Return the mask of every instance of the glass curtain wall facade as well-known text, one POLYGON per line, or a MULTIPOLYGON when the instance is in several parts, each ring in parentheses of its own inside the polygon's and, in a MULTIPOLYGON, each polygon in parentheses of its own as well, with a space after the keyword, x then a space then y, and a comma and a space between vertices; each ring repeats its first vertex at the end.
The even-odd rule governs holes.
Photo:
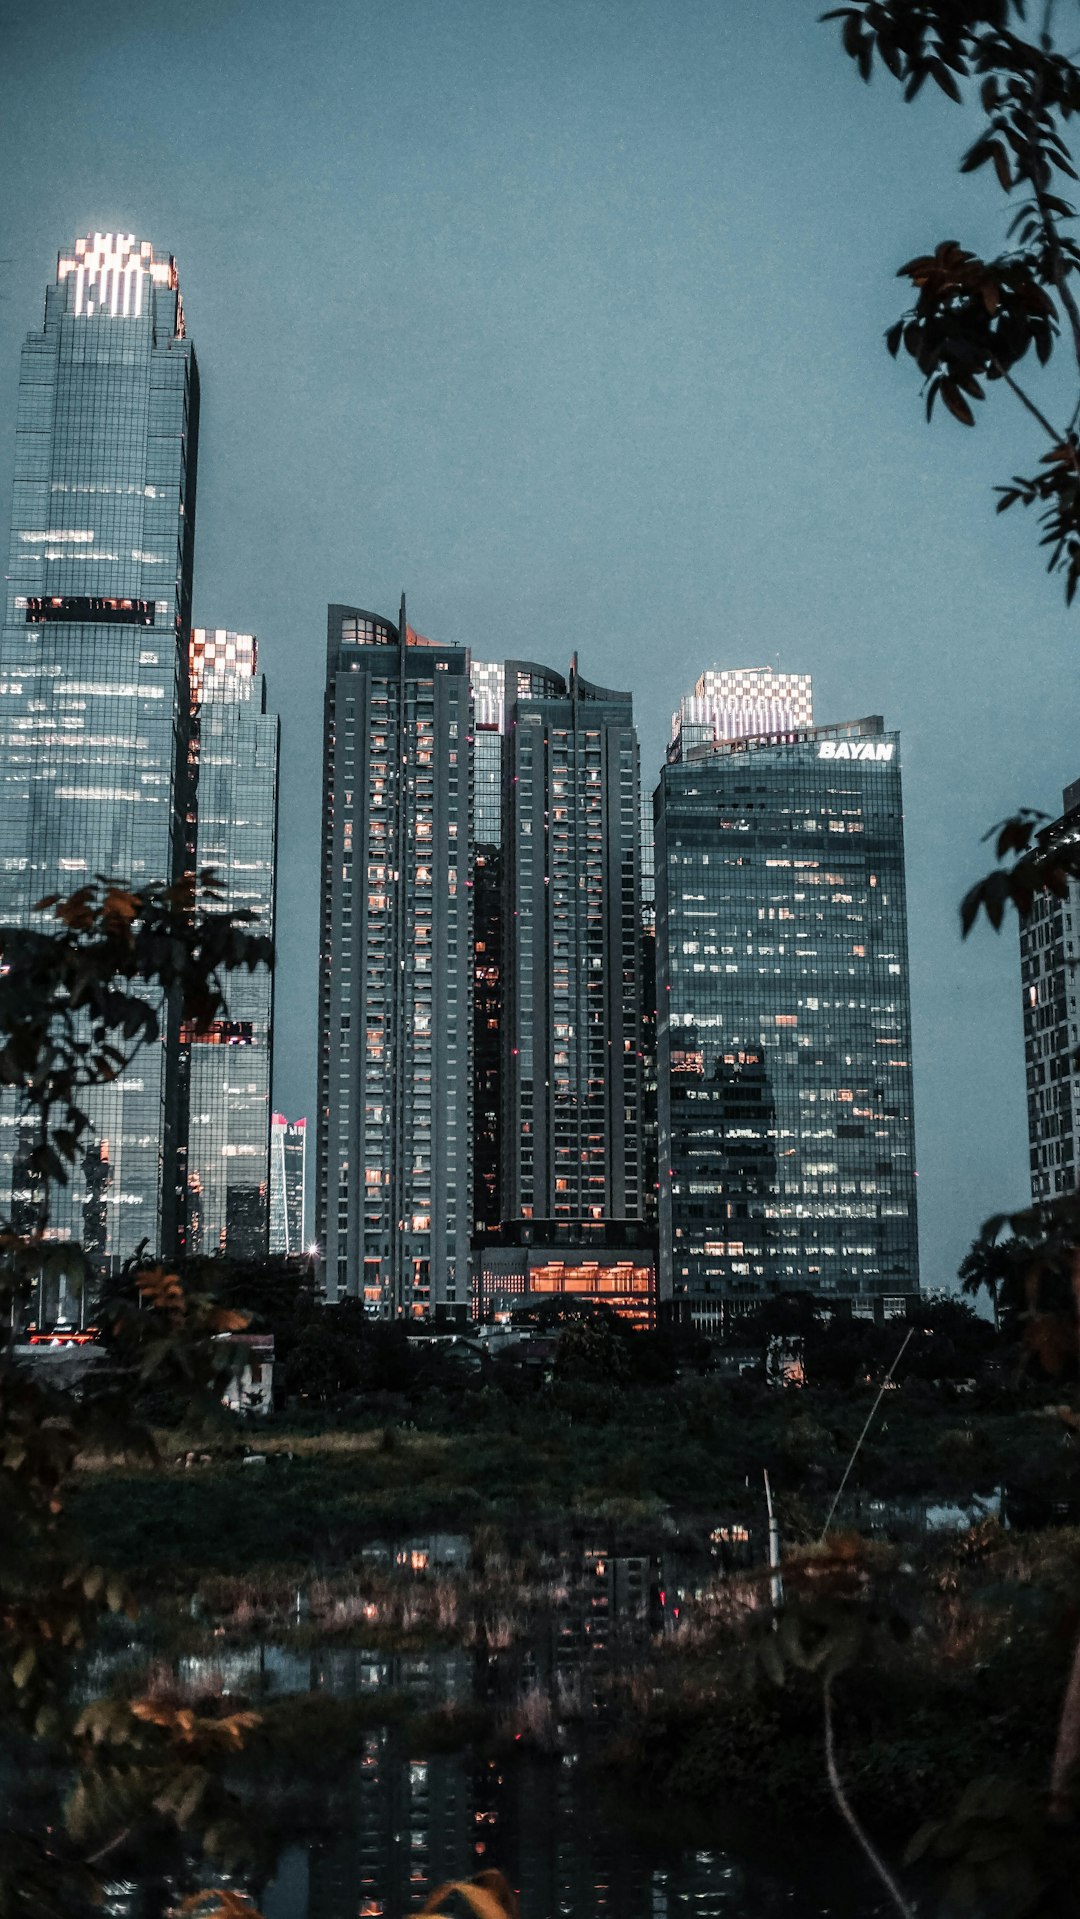
MULTIPOLYGON (((93 234, 59 257, 55 282, 47 289, 44 328, 27 336, 21 361, 10 552, 0 650, 0 923, 29 924, 33 903, 47 893, 68 894, 100 873, 132 885, 179 879, 190 856, 188 643, 194 534, 199 392, 195 355, 186 331, 175 261, 129 235, 93 234)), ((165 1253, 175 1250, 182 1217, 184 1141, 178 1007, 162 1007, 162 1034, 113 1085, 89 1096, 93 1129, 85 1162, 53 1203, 51 1230, 61 1237, 84 1237, 98 1267, 115 1269, 143 1240, 165 1253)), ((34 1203, 21 1166, 18 1114, 6 1101, 0 1111, 0 1205, 34 1203)))
POLYGON ((340 604, 329 608, 325 725, 316 1234, 324 1256, 327 1296, 361 1296, 371 1312, 386 1316, 424 1316, 441 1306, 468 1309, 471 1210, 473 920, 468 868, 471 821, 470 688, 466 649, 429 643, 408 628, 403 599, 398 623, 340 604))
MULTIPOLYGON (((1076 1191, 1080 1164, 1080 1072, 1077 1062, 1080 1045, 1080 883, 1070 877, 1064 895, 1038 894, 1028 917, 1019 924, 1031 1190, 1034 1202, 1050 1200, 1076 1191)), ((1080 784, 1078 780, 1064 790, 1062 816, 1040 836, 1044 847, 1075 846, 1080 836, 1080 784)))
POLYGON ((271 1255, 295 1256, 306 1251, 306 1145, 307 1123, 305 1117, 292 1122, 279 1112, 271 1115, 270 1203, 269 1248, 271 1255))
POLYGON ((703 1326, 721 1326, 731 1308, 767 1294, 804 1289, 864 1314, 898 1310, 919 1287, 905 885, 899 743, 878 718, 698 748, 665 768, 655 798, 656 833, 661 1296, 676 1300, 703 1326))
POLYGON ((630 695, 596 686, 580 677, 575 658, 568 680, 542 667, 512 660, 505 667, 504 958, 503 1214, 505 1218, 640 1219, 643 1210, 641 909, 638 746, 630 695))
MULTIPOLYGON (((279 733, 278 716, 267 713, 265 680, 259 670, 255 635, 197 627, 191 637, 190 678, 193 709, 193 757, 197 767, 196 871, 215 870, 223 909, 251 912, 253 931, 274 937, 279 733)), ((259 1258, 267 1253, 273 1006, 273 974, 262 967, 232 973, 227 986, 228 1012, 205 1033, 184 1033, 184 1060, 188 1074, 188 1246, 193 1253, 227 1252, 238 1258, 259 1258)))

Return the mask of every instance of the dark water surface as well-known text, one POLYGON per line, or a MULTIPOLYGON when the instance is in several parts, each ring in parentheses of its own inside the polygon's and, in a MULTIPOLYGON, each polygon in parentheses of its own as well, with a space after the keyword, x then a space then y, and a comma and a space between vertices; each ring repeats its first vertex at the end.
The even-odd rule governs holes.
POLYGON ((875 1919, 886 1910, 863 1876, 843 1831, 793 1836, 779 1806, 773 1831, 766 1820, 706 1847, 667 1842, 598 1800, 573 1755, 546 1761, 530 1755, 491 1770, 460 1755, 411 1760, 392 1734, 379 1734, 345 1781, 348 1812, 335 1832, 286 1850, 261 1905, 267 1919, 395 1919, 418 1905, 446 1879, 468 1877, 487 1866, 498 1865, 521 1895, 523 1919, 680 1919, 770 1919, 783 1914, 788 1919, 875 1919))
MULTIPOLYGON (((729 1574, 760 1560, 765 1542, 735 1524, 686 1541, 670 1536, 654 1550, 629 1551, 615 1539, 562 1538, 522 1584, 511 1557, 503 1581, 476 1565, 467 1535, 437 1534, 363 1548, 354 1591, 327 1603, 314 1586, 263 1626, 236 1618, 214 1627, 214 1650, 170 1660, 170 1683, 193 1700, 206 1693, 250 1705, 285 1695, 368 1702, 394 1696, 399 1708, 361 1734, 359 1749, 328 1776, 286 1779, 274 1788, 281 1845, 270 1885, 252 1888, 267 1919, 407 1919, 444 1883, 497 1866, 520 1894, 524 1919, 880 1919, 891 1910, 838 1817, 793 1821, 782 1802, 747 1819, 723 1807, 633 1804, 591 1763, 610 1725, 612 1688, 650 1684, 641 1669, 661 1638, 673 1641, 704 1626, 729 1574), (460 1722, 471 1706, 497 1735, 475 1748, 433 1750, 432 1724, 460 1722), (422 1732, 402 1708, 430 1716, 422 1732), (411 1650, 384 1649, 397 1631, 411 1650), (371 1621, 373 1644, 360 1644, 371 1621)), ((887 1502, 859 1516, 865 1529, 901 1536, 971 1524, 971 1509, 887 1502)), ((100 1654, 85 1674, 87 1696, 106 1690, 133 1647, 100 1654)), ((131 1888, 115 1885, 105 1899, 114 1919, 132 1919, 131 1888)), ((138 1907, 153 1919, 170 1904, 138 1907)))
MULTIPOLYGON (((827 1819, 819 1831, 794 1832, 782 1805, 751 1822, 706 1818, 707 1844, 699 1807, 692 1838, 673 1832, 670 1809, 657 1819, 602 1787, 587 1765, 593 1737, 604 1718, 604 1681, 616 1672, 630 1670, 658 1631, 676 1633, 694 1610, 696 1592, 717 1576, 717 1563, 671 1553, 658 1556, 608 1554, 597 1548, 568 1554, 557 1601, 532 1618, 526 1634, 501 1632, 496 1620, 472 1644, 397 1655, 331 1646, 300 1654, 278 1645, 240 1654, 257 1665, 265 1691, 324 1691, 341 1698, 397 1690, 424 1709, 481 1703, 501 1720, 507 1744, 497 1759, 467 1750, 448 1754, 412 1751, 408 1729, 394 1725, 367 1733, 361 1754, 335 1782, 326 1831, 286 1848, 261 1902, 266 1919, 396 1919, 417 1908, 444 1882, 498 1866, 521 1895, 524 1919, 712 1919, 768 1919, 782 1914, 791 1919, 874 1919, 886 1910, 842 1826, 827 1819)), ((394 1552, 399 1564, 428 1553, 411 1545, 394 1552)), ((437 1550, 458 1560, 458 1541, 447 1538, 437 1550)), ((251 1688, 251 1671, 234 1674, 238 1691, 251 1688)))

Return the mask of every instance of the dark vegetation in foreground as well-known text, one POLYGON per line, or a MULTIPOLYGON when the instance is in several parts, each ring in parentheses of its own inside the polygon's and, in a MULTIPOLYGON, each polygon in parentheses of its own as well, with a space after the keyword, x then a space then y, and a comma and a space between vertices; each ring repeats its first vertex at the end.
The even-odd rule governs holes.
MULTIPOLYGON (((787 1541, 804 1542, 818 1531, 846 1470, 876 1390, 896 1358, 908 1324, 850 1325, 813 1312, 802 1299, 780 1300, 747 1319, 739 1337, 749 1374, 725 1376, 726 1353, 689 1332, 637 1334, 609 1315, 555 1304, 530 1340, 495 1356, 371 1323, 352 1305, 320 1308, 304 1288, 275 1291, 272 1274, 254 1324, 273 1330, 287 1405, 272 1417, 237 1422, 223 1412, 213 1432, 187 1430, 181 1401, 148 1394, 143 1410, 159 1422, 161 1468, 85 1458, 71 1504, 92 1551, 136 1577, 188 1579, 192 1569, 251 1570, 269 1564, 340 1568, 369 1540, 425 1527, 467 1531, 492 1522, 541 1540, 552 1529, 604 1523, 620 1539, 704 1539, 722 1523, 761 1524, 764 1469, 771 1473, 787 1541), (770 1342, 798 1352, 804 1385, 781 1389, 766 1382, 764 1361, 770 1342), (315 1349, 334 1363, 313 1368, 315 1349)), ((960 1301, 943 1299, 924 1304, 898 1374, 854 1463, 835 1524, 858 1524, 866 1500, 956 1501, 999 1494, 1011 1525, 1039 1526, 1080 1513, 1080 1451, 1074 1426, 1057 1408, 1058 1385, 1029 1375, 1015 1325, 997 1333, 960 1301)), ((222 1297, 251 1288, 249 1274, 226 1275, 222 1297)))

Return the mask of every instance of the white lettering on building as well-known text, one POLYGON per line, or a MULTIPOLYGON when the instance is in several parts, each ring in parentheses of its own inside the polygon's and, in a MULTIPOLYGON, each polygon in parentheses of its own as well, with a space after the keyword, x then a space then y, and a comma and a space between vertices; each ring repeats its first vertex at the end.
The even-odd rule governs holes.
POLYGON ((824 759, 878 761, 888 762, 894 757, 895 743, 883 742, 842 741, 824 741, 819 744, 818 757, 824 759))

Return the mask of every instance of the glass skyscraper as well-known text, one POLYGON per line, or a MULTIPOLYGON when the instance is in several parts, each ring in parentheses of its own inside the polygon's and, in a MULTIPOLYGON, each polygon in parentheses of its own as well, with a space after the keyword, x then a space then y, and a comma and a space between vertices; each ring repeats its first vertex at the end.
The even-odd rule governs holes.
MULTIPOLYGON (((70 893, 98 873, 132 884, 180 878, 190 855, 188 636, 190 627, 199 395, 196 361, 186 330, 175 261, 130 235, 96 233, 60 256, 54 284, 47 288, 44 327, 26 338, 21 361, 11 542, 0 649, 0 922, 26 924, 35 900, 48 893, 70 893)), ((83 1237, 101 1267, 114 1266, 146 1239, 153 1250, 174 1250, 183 1207, 183 1112, 177 1013, 166 1005, 161 1040, 141 1051, 131 1070, 89 1100, 94 1128, 86 1158, 52 1208, 56 1235, 83 1237)), ((8 1101, 0 1112, 0 1203, 27 1197, 16 1112, 8 1101)))
POLYGON ((720 1326, 732 1308, 767 1294, 803 1289, 866 1314, 901 1310, 918 1286, 910 1015, 899 742, 878 718, 834 726, 789 728, 755 737, 723 737, 687 747, 679 729, 655 796, 661 1291, 705 1326, 720 1326))
MULTIPOLYGON (((1076 1061, 1080 1044, 1080 883, 1069 877, 1063 895, 1037 893, 1028 916, 1019 923, 1031 1191, 1034 1202, 1048 1201, 1076 1191, 1080 1166, 1080 1070, 1076 1061)), ((1044 847, 1062 846, 1074 850, 1080 835, 1080 779, 1064 789, 1062 816, 1039 836, 1044 847)))
POLYGON ((273 1113, 271 1119, 269 1250, 271 1255, 295 1256, 306 1251, 306 1145, 307 1123, 306 1118, 290 1121, 283 1114, 273 1113))
MULTIPOLYGON (((266 713, 266 690, 255 635, 197 627, 191 637, 190 678, 193 707, 193 759, 197 767, 197 871, 215 870, 224 908, 254 914, 251 930, 274 938, 279 726, 277 716, 266 713)), ((188 1245, 193 1253, 225 1251, 241 1259, 266 1256, 268 1231, 273 975, 267 967, 233 972, 227 984, 228 1012, 205 1033, 184 1034, 184 1060, 188 1073, 188 1245)))
POLYGON ((407 626, 403 600, 398 624, 357 608, 329 607, 325 712, 316 1235, 323 1253, 328 1297, 357 1296, 381 1316, 423 1316, 440 1306, 467 1309, 471 1206, 473 927, 469 865, 471 813, 471 697, 466 650, 427 641, 407 626))
POLYGON ((641 903, 639 825, 640 773, 631 695, 594 685, 580 676, 575 657, 568 678, 528 662, 510 661, 505 666, 505 762, 503 834, 503 1215, 506 1220, 639 1219, 643 1213, 641 903))

